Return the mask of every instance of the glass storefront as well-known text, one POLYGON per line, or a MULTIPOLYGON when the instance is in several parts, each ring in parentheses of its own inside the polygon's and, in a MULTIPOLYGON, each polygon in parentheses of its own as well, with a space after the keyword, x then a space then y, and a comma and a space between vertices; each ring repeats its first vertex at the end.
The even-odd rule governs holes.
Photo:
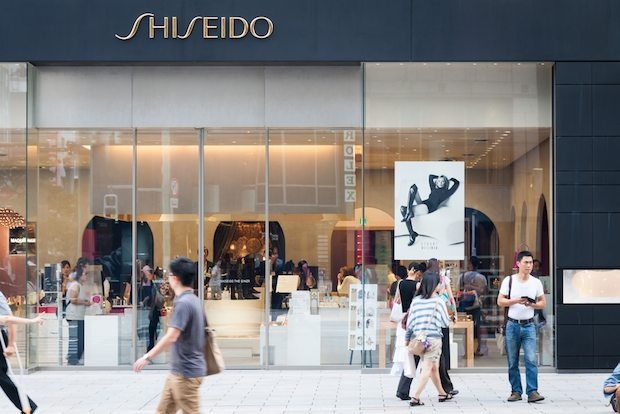
MULTIPOLYGON (((41 292, 23 314, 44 310, 49 314, 43 327, 30 330, 30 366, 64 366, 72 343, 84 344, 77 363, 89 366, 127 366, 165 332, 172 305, 166 283, 167 263, 178 255, 194 260, 201 275, 196 286, 229 366, 325 366, 390 367, 396 327, 389 320, 390 288, 400 265, 436 257, 456 296, 463 288, 460 279, 473 255, 484 282, 479 309, 460 309, 461 318, 454 330, 452 367, 492 367, 506 364, 495 342, 501 314, 495 303, 501 277, 512 273, 515 250, 526 246, 540 261, 539 276, 546 288, 548 308, 540 317, 539 361, 544 365, 554 365, 554 324, 550 254, 551 205, 552 65, 536 63, 369 63, 357 68, 83 68, 39 68, 28 154, 25 149, 26 103, 21 128, 6 122, 5 138, 23 142, 2 167, 14 185, 29 180, 28 193, 17 203, 5 198, 0 206, 29 217, 20 234, 32 232, 37 245, 30 248, 33 292, 41 292), (63 307, 62 259, 74 266, 84 263, 84 285, 92 304, 84 314, 84 337, 71 338, 70 323, 56 310, 63 307), (461 185, 463 209, 448 199, 407 220, 408 192, 414 183, 421 199, 430 198, 431 182, 442 175, 461 185), (443 225, 455 210, 458 229, 443 225)), ((11 296, 18 302, 27 300, 25 279, 11 296)), ((162 354, 155 362, 166 367, 167 356, 162 354)), ((8 91, 0 92, 3 103, 10 102, 8 91)), ((10 65, 3 65, 4 75, 9 80, 10 65)), ((25 74, 22 92, 27 93, 25 74)))

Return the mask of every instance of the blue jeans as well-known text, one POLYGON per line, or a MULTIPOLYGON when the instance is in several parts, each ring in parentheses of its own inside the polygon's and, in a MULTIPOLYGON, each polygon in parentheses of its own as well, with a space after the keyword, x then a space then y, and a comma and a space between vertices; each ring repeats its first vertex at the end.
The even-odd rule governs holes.
POLYGON ((537 341, 536 334, 536 325, 533 323, 522 325, 508 320, 506 330, 506 341, 509 381, 513 392, 522 394, 522 386, 519 368, 519 354, 521 346, 523 347, 526 372, 526 392, 528 396, 539 388, 537 380, 538 371, 536 357, 536 345, 537 341))

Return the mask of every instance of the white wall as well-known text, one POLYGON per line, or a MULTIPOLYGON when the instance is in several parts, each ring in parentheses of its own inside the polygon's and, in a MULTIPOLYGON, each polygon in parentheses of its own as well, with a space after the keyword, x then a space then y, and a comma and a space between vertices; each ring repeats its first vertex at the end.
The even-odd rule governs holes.
POLYGON ((362 122, 361 73, 359 66, 341 67, 43 67, 36 69, 34 125, 39 128, 112 128, 147 127, 151 128, 194 127, 360 127, 362 122))

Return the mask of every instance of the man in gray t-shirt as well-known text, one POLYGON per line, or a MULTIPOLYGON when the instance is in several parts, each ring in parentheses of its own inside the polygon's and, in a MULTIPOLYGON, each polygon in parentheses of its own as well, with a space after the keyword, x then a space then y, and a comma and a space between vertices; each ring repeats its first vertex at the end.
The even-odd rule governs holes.
POLYGON ((184 413, 200 413, 199 394, 199 389, 206 372, 206 365, 203 352, 204 346, 204 338, 205 318, 203 309, 199 299, 193 292, 194 279, 196 278, 196 266, 189 258, 181 257, 170 262, 169 284, 175 293, 174 307, 169 327, 163 338, 149 351, 134 363, 134 371, 139 372, 147 365, 160 353, 172 345, 171 354, 171 372, 167 377, 156 413, 176 413, 179 409, 184 413))

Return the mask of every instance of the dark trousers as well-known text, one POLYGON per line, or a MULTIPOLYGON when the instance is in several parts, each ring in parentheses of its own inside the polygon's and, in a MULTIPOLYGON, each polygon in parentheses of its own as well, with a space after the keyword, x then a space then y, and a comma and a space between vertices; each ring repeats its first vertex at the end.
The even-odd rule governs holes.
MULTIPOLYGON (((0 352, 0 386, 9 399, 21 413, 21 404, 17 388, 7 373, 8 368, 6 359, 3 352, 0 352)), ((28 398, 32 411, 33 412, 36 410, 37 406, 28 396, 28 398)), ((8 347, 8 338, 6 332, 2 331, 2 333, 5 343, 8 347)))
POLYGON ((149 326, 148 330, 149 334, 149 342, 147 348, 147 352, 151 350, 154 346, 157 338, 157 330, 159 323, 159 313, 155 314, 152 314, 149 322, 149 326))
POLYGON ((78 364, 83 354, 84 350, 84 320, 68 320, 69 326, 69 333, 68 356, 68 363, 72 365, 78 364))
MULTIPOLYGON (((449 348, 449 328, 443 328, 442 331, 443 336, 442 341, 442 354, 439 363, 439 374, 442 386, 445 392, 451 392, 454 388, 448 372, 448 367, 450 355, 449 348)), ((405 376, 403 371, 398 386, 397 393, 403 395, 409 395, 412 381, 413 379, 405 376)), ((414 355, 416 366, 420 363, 420 358, 414 355)))
POLYGON ((448 371, 450 368, 450 345, 449 328, 442 328, 442 352, 439 365, 439 374, 443 390, 447 392, 451 392, 454 388, 450 377, 448 371))

